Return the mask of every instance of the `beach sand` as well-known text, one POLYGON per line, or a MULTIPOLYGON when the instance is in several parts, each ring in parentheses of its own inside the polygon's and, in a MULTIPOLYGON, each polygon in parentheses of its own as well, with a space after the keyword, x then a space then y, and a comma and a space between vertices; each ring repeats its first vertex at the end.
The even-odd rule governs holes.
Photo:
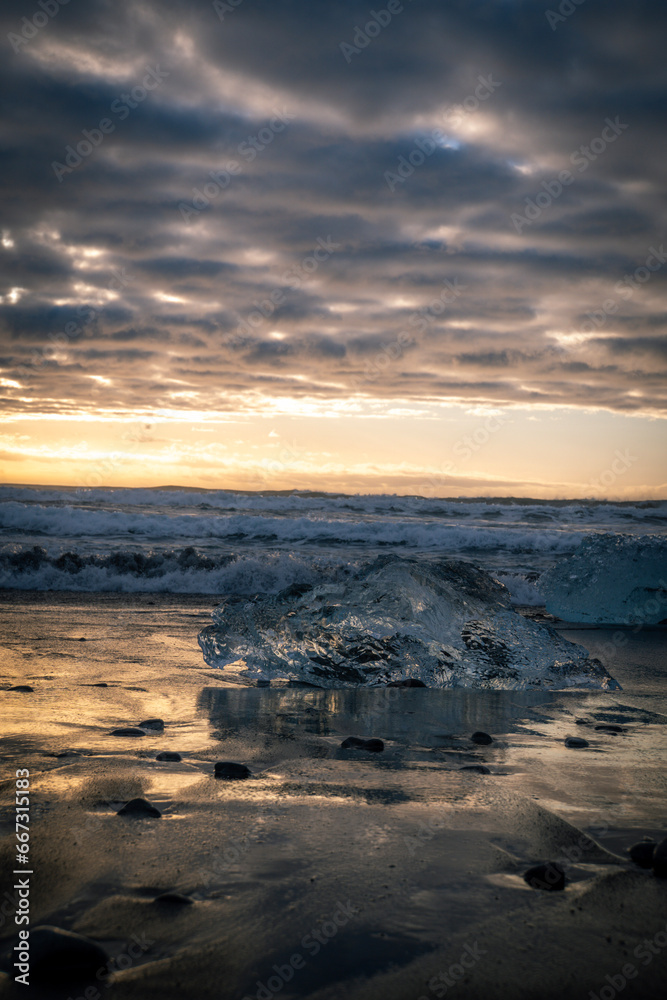
MULTIPOLYGON (((33 693, 2 690, 2 901, 13 899, 15 768, 29 768, 31 776, 31 928, 48 923, 89 936, 105 948, 110 960, 97 976, 75 984, 23 987, 2 975, 2 996, 225 1000, 272 996, 401 1000, 441 997, 521 998, 662 997, 667 949, 667 882, 632 864, 623 850, 647 834, 661 840, 667 833, 664 772, 667 733, 666 628, 611 630, 560 626, 567 637, 608 655, 605 664, 624 690, 611 692, 266 689, 239 687, 203 663, 196 639, 216 602, 209 596, 6 592, 0 596, 0 686, 31 685, 33 693), (530 889, 521 876, 530 866, 557 860, 568 875, 564 892, 530 889), (163 811, 160 819, 131 819, 115 815, 124 802, 141 795, 163 811), (165 732, 133 739, 109 733, 154 716, 165 720, 165 732), (215 779, 216 760, 242 761, 253 773, 245 782, 215 779), (349 735, 384 739, 382 753, 339 748, 349 735), (167 890, 187 895, 193 903, 155 902, 167 890), (577 751, 564 746, 565 736, 583 736, 591 745, 577 751), (493 744, 479 746, 469 739, 476 729, 492 734, 493 744), (181 753, 181 763, 154 760, 163 749, 181 753), (615 734, 594 729, 601 723, 621 724, 626 731, 615 734), (471 763, 489 767, 489 775, 460 770, 471 763)), ((0 950, 11 947, 16 935, 11 904, 3 909, 0 950)))

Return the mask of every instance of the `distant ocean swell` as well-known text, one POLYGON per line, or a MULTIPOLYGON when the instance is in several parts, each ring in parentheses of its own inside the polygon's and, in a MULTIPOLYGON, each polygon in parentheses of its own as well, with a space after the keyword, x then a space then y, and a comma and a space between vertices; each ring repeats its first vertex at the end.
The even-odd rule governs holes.
POLYGON ((251 513, 230 514, 157 514, 72 507, 29 506, 9 501, 0 508, 0 527, 5 530, 64 539, 83 537, 118 538, 135 537, 147 540, 170 541, 179 538, 327 545, 386 545, 454 552, 489 550, 563 552, 572 550, 574 541, 567 527, 549 529, 513 524, 487 526, 443 523, 439 520, 414 519, 406 520, 366 517, 354 519, 345 517, 329 518, 314 515, 297 517, 256 515, 251 513))
POLYGON ((16 504, 27 509, 39 504, 62 509, 69 507, 79 510, 116 510, 139 507, 161 513, 166 508, 196 514, 216 510, 234 513, 268 512, 273 515, 312 514, 319 511, 335 514, 348 512, 352 516, 395 516, 500 521, 510 523, 581 525, 616 524, 647 524, 667 528, 667 503, 659 501, 605 503, 596 500, 550 501, 509 498, 470 498, 442 499, 414 496, 329 494, 301 491, 278 493, 271 491, 244 493, 220 490, 185 490, 181 489, 13 487, 0 485, 0 510, 16 504))

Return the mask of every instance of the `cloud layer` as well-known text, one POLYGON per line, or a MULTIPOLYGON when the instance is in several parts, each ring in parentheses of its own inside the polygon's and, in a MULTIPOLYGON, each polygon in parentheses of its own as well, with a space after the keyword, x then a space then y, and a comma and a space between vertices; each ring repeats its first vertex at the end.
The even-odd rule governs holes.
POLYGON ((221 3, 46 1, 43 7, 10 1, 2 6, 3 188, 0 377, 6 414, 120 413, 151 408, 168 413, 258 413, 278 400, 331 402, 366 396, 373 400, 460 401, 468 405, 602 408, 628 414, 664 415, 667 299, 664 168, 667 159, 665 37, 667 9, 657 2, 584 1, 568 17, 530 0, 417 0, 372 8, 363 3, 253 0, 221 3))

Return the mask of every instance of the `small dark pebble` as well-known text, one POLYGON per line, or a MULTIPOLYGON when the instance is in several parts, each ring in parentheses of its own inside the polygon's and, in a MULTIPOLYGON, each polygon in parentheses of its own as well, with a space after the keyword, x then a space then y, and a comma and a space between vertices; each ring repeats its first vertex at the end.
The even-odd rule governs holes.
POLYGON ((345 749, 356 748, 363 748, 365 744, 366 740, 356 737, 347 737, 341 744, 341 748, 345 749))
POLYGON ((32 979, 41 983, 54 983, 79 982, 88 979, 92 980, 100 968, 105 966, 110 957, 98 944, 86 937, 54 926, 44 925, 30 929, 30 970, 32 979))
POLYGON ((427 686, 422 680, 415 678, 406 678, 406 679, 390 682, 387 686, 391 688, 399 687, 412 688, 426 688, 427 686))
POLYGON ((585 739, 577 737, 567 737, 564 742, 566 747, 573 748, 587 748, 590 744, 585 739))
POLYGON ((158 818, 163 814, 154 806, 146 800, 142 798, 135 798, 126 803, 117 813, 117 815, 130 817, 145 818, 151 817, 158 818))
POLYGON ((470 771, 482 774, 490 774, 491 772, 489 768, 483 765, 475 764, 473 765, 466 765, 460 768, 460 770, 465 771, 470 771))
POLYGON ((667 839, 664 839, 654 848, 652 865, 655 876, 662 879, 667 878, 667 839))
POLYGON ((523 877, 525 882, 533 888, 548 891, 554 891, 563 890, 565 886, 565 875, 563 869, 556 863, 550 862, 548 863, 535 866, 526 871, 523 877))
POLYGON ((155 759, 159 761, 167 761, 178 762, 182 761, 182 757, 179 752, 169 751, 162 751, 157 754, 155 759))
POLYGON ((90 686, 94 687, 105 688, 109 687, 107 682, 97 682, 99 683, 94 683, 90 685, 90 686))
POLYGON ((181 906, 192 905, 195 901, 190 897, 177 892, 169 891, 156 896, 153 902, 160 904, 165 904, 181 906))
POLYGON ((81 637, 77 640, 81 642, 88 640, 84 637, 81 637))
POLYGON ((125 737, 144 737, 146 734, 144 730, 136 727, 124 727, 112 731, 110 735, 125 737))
POLYGON ((29 685, 17 685, 9 688, 8 690, 23 693, 32 693, 35 689, 29 685))
POLYGON ((347 737, 341 744, 341 749, 362 749, 371 752, 380 752, 384 750, 384 742, 378 738, 363 739, 355 737, 347 737))
POLYGON ((655 847, 657 846, 655 841, 651 840, 645 840, 634 844, 628 850, 631 860, 641 868, 650 869, 653 865, 653 856, 655 847))
POLYGON ((384 743, 381 739, 375 738, 371 738, 365 741, 365 749, 370 752, 380 752, 384 750, 384 743))
POLYGON ((494 742, 492 737, 488 734, 481 731, 477 731, 472 734, 471 739, 472 742, 479 745, 486 745, 490 744, 494 742))
POLYGON ((243 780, 251 777, 252 773, 246 765, 235 762, 221 761, 215 762, 214 772, 216 777, 231 780, 243 780))
POLYGON ((163 731, 165 725, 163 720, 158 718, 152 718, 143 721, 138 724, 140 728, 146 728, 156 730, 163 731))
POLYGON ((619 725, 611 724, 600 724, 594 726, 595 730, 600 731, 614 733, 623 733, 627 731, 625 728, 619 725))

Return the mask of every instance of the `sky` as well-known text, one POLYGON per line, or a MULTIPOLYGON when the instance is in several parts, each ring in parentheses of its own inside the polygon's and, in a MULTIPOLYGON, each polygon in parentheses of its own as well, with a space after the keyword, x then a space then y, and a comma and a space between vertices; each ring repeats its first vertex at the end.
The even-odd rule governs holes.
POLYGON ((0 474, 4 482, 246 489, 312 489, 373 493, 645 499, 666 497, 667 242, 665 189, 667 80, 665 3, 616 0, 393 0, 376 4, 343 0, 189 0, 5 0, 0 15, 2 119, 0 245, 0 474))

